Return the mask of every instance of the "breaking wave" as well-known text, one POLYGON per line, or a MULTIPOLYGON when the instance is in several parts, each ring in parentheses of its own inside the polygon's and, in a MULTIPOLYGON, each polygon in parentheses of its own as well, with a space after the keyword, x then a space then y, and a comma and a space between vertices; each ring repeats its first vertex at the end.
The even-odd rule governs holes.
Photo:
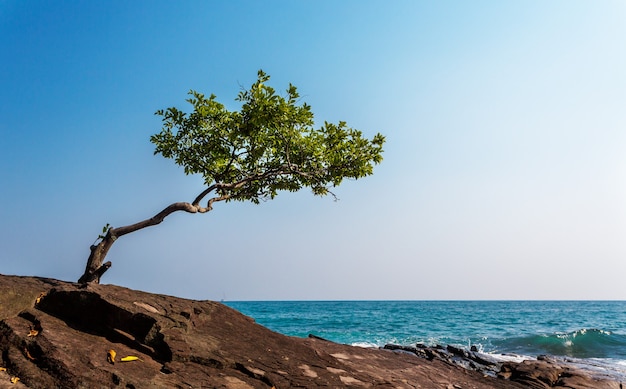
POLYGON ((545 354, 578 358, 603 358, 626 359, 626 335, 617 334, 599 329, 582 329, 573 332, 523 336, 497 340, 493 340, 492 343, 498 351, 528 355, 538 355, 545 354))

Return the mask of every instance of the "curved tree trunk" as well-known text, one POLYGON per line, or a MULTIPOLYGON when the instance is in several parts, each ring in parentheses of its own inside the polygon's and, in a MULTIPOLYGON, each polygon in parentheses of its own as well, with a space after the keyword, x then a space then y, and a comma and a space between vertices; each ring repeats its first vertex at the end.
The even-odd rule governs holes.
POLYGON ((197 205, 184 202, 178 202, 170 205, 153 217, 131 225, 117 228, 111 228, 97 245, 92 245, 90 248, 91 252, 88 258, 84 274, 78 280, 79 283, 99 283, 101 276, 112 266, 110 261, 104 263, 105 258, 114 242, 120 237, 129 233, 151 226, 159 224, 170 214, 177 211, 183 211, 191 213, 203 212, 207 212, 212 208, 208 207, 204 208, 197 205))
POLYGON ((233 196, 232 194, 221 194, 208 200, 206 207, 200 206, 200 202, 210 193, 217 189, 225 189, 235 190, 252 181, 260 179, 270 175, 282 174, 281 170, 276 171, 272 171, 247 177, 237 182, 225 184, 224 183, 214 184, 208 187, 196 197, 192 203, 184 202, 173 203, 154 216, 150 218, 131 225, 115 228, 110 228, 99 243, 90 247, 91 252, 88 258, 85 271, 77 282, 82 284, 91 283, 99 283, 101 277, 111 266, 111 261, 103 262, 114 242, 122 236, 141 229, 159 224, 169 215, 178 211, 184 211, 190 213, 205 213, 211 211, 213 203, 227 200, 233 196))
POLYGON ((92 282, 99 283, 100 278, 111 265, 110 261, 103 263, 104 259, 113 243, 114 243, 116 238, 111 233, 111 229, 109 231, 99 244, 90 246, 90 250, 91 252, 88 258, 86 268, 84 274, 79 278, 78 282, 83 284, 92 282))

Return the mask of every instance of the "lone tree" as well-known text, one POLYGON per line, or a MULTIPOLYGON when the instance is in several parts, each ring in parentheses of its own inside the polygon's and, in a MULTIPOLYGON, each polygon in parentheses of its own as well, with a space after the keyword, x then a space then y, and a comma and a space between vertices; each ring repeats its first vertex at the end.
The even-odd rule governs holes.
POLYGON ((373 165, 381 162, 385 137, 377 133, 371 140, 364 137, 361 132, 349 127, 342 121, 336 124, 326 122, 318 129, 314 129, 314 116, 309 105, 300 102, 296 87, 290 84, 283 97, 265 83, 271 78, 260 70, 257 79, 248 90, 241 91, 236 100, 242 103, 239 111, 229 111, 212 95, 208 98, 192 89, 187 100, 193 107, 193 112, 185 113, 174 107, 157 111, 163 122, 162 130, 149 139, 156 145, 155 153, 171 159, 183 167, 186 174, 200 174, 204 179, 205 188, 190 202, 175 202, 150 218, 130 225, 114 228, 107 225, 98 239, 92 246, 85 271, 78 281, 82 283, 97 282, 112 263, 103 261, 114 242, 122 236, 160 223, 173 212, 204 213, 211 211, 214 203, 222 201, 250 201, 257 204, 262 200, 273 199, 281 189, 294 192, 306 187, 310 187, 314 195, 334 195, 330 189, 337 186, 346 178, 358 179, 373 173, 373 165))

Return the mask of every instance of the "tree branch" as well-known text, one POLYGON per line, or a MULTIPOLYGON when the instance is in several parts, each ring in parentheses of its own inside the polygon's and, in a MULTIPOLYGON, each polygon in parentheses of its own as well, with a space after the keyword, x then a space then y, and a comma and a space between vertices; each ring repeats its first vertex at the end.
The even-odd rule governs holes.
POLYGON ((210 186, 198 195, 194 200, 191 205, 195 207, 198 207, 203 198, 218 187, 216 186, 218 185, 214 184, 210 186))
POLYGON ((178 202, 170 205, 154 216, 150 218, 131 225, 111 229, 111 234, 116 237, 119 237, 132 232, 151 226, 159 224, 169 215, 178 211, 184 211, 190 213, 203 213, 203 208, 197 206, 186 202, 178 202))
POLYGON ((228 199, 232 197, 231 195, 223 195, 221 196, 212 198, 208 201, 207 208, 209 211, 212 210, 212 204, 215 202, 223 201, 228 199))

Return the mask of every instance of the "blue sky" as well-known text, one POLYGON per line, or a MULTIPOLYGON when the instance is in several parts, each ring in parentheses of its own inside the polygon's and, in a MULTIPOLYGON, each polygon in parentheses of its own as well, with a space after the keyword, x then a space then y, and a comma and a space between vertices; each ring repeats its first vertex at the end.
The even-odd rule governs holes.
POLYGON ((231 109, 236 109, 235 95, 255 79, 258 68, 272 75, 271 85, 282 91, 294 83, 320 122, 342 120, 370 135, 380 132, 387 136, 384 159, 370 178, 346 182, 336 191, 340 201, 312 196, 308 191, 281 194, 274 200, 260 205, 221 203, 208 215, 173 214, 163 224, 120 238, 107 257, 114 263, 102 282, 197 299, 626 299, 626 95, 626 4, 622 1, 434 1, 228 1, 110 1, 6 1, 0 2, 0 202, 0 273, 76 280, 82 273, 90 246, 106 222, 118 227, 148 218, 173 201, 191 201, 202 189, 200 177, 186 176, 173 162, 154 155, 149 136, 161 129, 155 110, 172 106, 184 108, 188 89, 214 94, 231 109))

